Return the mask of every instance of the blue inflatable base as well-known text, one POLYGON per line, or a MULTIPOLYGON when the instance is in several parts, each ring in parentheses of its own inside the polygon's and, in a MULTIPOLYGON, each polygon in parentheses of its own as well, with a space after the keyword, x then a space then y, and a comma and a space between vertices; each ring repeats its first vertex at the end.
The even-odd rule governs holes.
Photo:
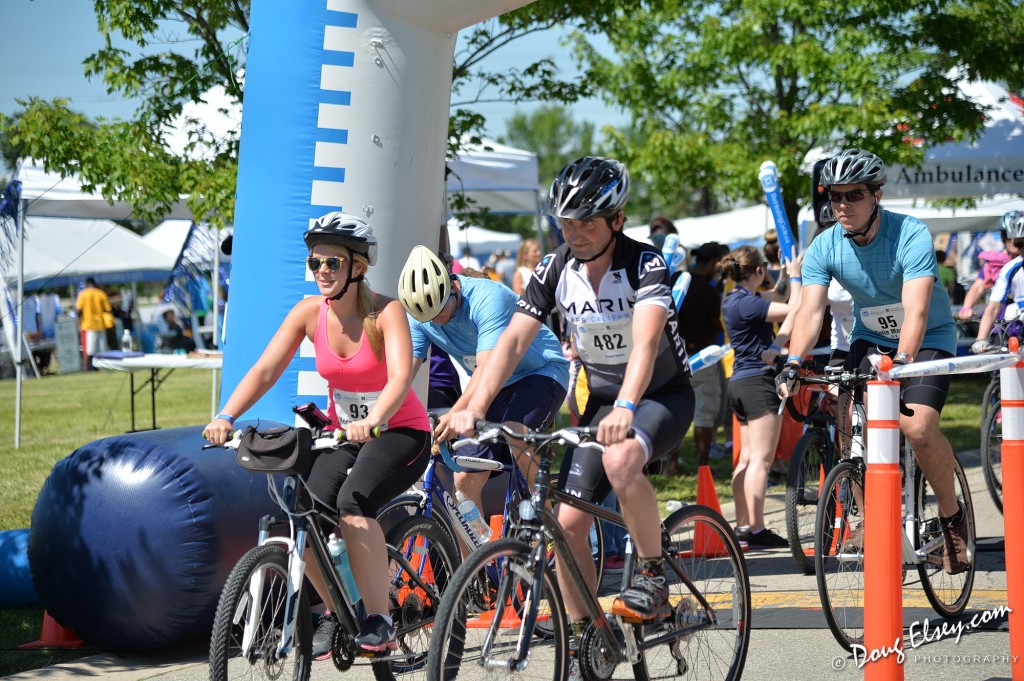
POLYGON ((233 452, 220 448, 203 450, 202 425, 121 435, 88 443, 57 463, 41 490, 32 517, 28 551, 33 584, 45 609, 59 624, 72 630, 91 645, 119 651, 157 652, 207 638, 221 590, 232 567, 244 552, 256 544, 259 517, 277 510, 267 494, 267 476, 249 473, 236 465, 233 452))
POLYGON ((28 555, 29 529, 20 529, 0 532, 0 608, 23 607, 42 607, 42 603, 33 586, 28 555))

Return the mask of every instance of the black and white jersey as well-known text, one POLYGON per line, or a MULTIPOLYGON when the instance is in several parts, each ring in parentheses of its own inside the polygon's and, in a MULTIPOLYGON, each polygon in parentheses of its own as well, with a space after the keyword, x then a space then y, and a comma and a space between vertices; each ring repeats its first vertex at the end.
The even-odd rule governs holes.
POLYGON ((688 380, 690 373, 684 342, 679 333, 679 322, 671 296, 667 266, 660 252, 655 248, 620 235, 617 239, 611 265, 595 293, 583 264, 577 261, 566 244, 543 258, 536 268, 517 306, 517 312, 527 314, 541 321, 557 306, 571 333, 574 346, 587 370, 589 390, 596 398, 607 401, 616 399, 631 354, 633 310, 638 306, 659 305, 670 313, 659 346, 651 380, 645 394, 650 394, 674 382, 688 380))

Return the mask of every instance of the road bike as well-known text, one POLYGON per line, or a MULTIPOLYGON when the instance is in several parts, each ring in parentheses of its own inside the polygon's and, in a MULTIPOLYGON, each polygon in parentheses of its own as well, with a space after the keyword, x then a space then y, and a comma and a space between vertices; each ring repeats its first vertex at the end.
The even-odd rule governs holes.
MULTIPOLYGON (((851 424, 847 447, 843 459, 836 463, 826 477, 818 503, 815 533, 815 573, 824 614, 832 633, 841 646, 852 653, 853 645, 863 645, 864 546, 869 545, 863 534, 864 508, 866 414, 864 400, 867 381, 875 379, 875 372, 837 368, 826 368, 824 376, 799 376, 799 382, 834 387, 852 397, 851 424)), ((918 467, 911 448, 903 446, 901 466, 903 482, 902 539, 902 557, 904 584, 909 570, 915 568, 926 597, 937 613, 947 619, 959 616, 968 604, 975 576, 974 551, 974 512, 968 483, 961 464, 954 456, 954 492, 967 517, 969 568, 957 574, 948 574, 942 569, 945 547, 938 505, 931 486, 918 467)))
MULTIPOLYGON (((396 675, 424 671, 428 643, 442 595, 458 564, 458 553, 446 529, 435 518, 409 517, 396 524, 386 535, 389 582, 389 613, 396 627, 398 650, 376 654, 354 648, 352 641, 360 629, 361 602, 354 602, 342 583, 328 549, 328 537, 337 522, 338 511, 312 498, 306 489, 302 471, 289 470, 286 475, 267 475, 268 492, 281 511, 261 518, 256 546, 243 555, 229 575, 217 605, 210 645, 210 681, 262 678, 309 679, 311 668, 312 621, 309 584, 305 581, 307 548, 312 556, 312 568, 319 571, 326 585, 328 608, 339 618, 331 647, 333 664, 341 672, 358 663, 371 665, 377 681, 393 681, 396 675)), ((299 437, 309 437, 313 456, 344 446, 343 431, 324 432, 315 427, 297 429, 299 437)), ((236 450, 240 441, 237 435, 225 446, 236 450)))
MULTIPOLYGON (((555 488, 550 473, 555 446, 569 445, 604 451, 595 440, 596 428, 561 428, 551 433, 527 432, 516 433, 498 424, 478 422, 474 442, 496 441, 504 432, 531 445, 538 466, 531 497, 521 500, 516 520, 507 536, 475 550, 459 567, 440 606, 429 651, 427 677, 429 681, 490 678, 497 674, 510 678, 565 680, 569 663, 569 636, 564 603, 548 557, 548 546, 554 546, 571 587, 582 597, 591 623, 580 636, 578 661, 583 679, 598 680, 610 679, 619 665, 628 663, 639 681, 675 675, 686 679, 739 679, 749 646, 750 590, 745 560, 731 526, 716 512, 701 505, 683 507, 662 521, 662 554, 670 595, 668 609, 650 621, 640 622, 604 614, 604 605, 587 586, 550 503, 567 503, 615 526, 626 527, 621 515, 555 488), (496 582, 489 577, 496 570, 496 582)), ((628 551, 622 581, 628 584, 636 561, 628 551)))

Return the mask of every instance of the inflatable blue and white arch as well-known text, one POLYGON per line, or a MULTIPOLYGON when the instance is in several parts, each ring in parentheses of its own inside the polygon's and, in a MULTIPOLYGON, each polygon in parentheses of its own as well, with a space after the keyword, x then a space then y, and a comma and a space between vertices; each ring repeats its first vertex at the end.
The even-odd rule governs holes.
MULTIPOLYGON (((302 237, 312 219, 338 209, 367 219, 382 244, 378 263, 367 278, 376 291, 394 295, 401 266, 414 244, 436 245, 440 225, 444 222, 444 166, 455 41, 457 30, 529 3, 525 0, 378 0, 374 2, 353 0, 254 1, 252 5, 238 180, 232 272, 221 395, 226 398, 257 359, 289 309, 303 295, 317 292, 302 263, 306 253, 302 237)), ((246 415, 292 423, 291 406, 310 400, 326 405, 326 385, 315 372, 312 344, 306 343, 275 386, 246 415)))

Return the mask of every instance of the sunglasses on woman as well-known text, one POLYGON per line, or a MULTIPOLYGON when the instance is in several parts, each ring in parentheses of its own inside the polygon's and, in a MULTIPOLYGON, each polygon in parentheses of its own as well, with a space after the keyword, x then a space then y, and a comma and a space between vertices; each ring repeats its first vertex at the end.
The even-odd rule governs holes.
POLYGON ((306 263, 310 271, 315 272, 319 271, 322 265, 325 263, 330 271, 335 272, 340 270, 346 258, 336 257, 319 258, 317 257, 307 257, 306 263))
POLYGON ((830 201, 834 203, 845 203, 850 204, 858 202, 864 199, 869 190, 862 189, 856 189, 847 192, 829 191, 827 194, 830 201))

